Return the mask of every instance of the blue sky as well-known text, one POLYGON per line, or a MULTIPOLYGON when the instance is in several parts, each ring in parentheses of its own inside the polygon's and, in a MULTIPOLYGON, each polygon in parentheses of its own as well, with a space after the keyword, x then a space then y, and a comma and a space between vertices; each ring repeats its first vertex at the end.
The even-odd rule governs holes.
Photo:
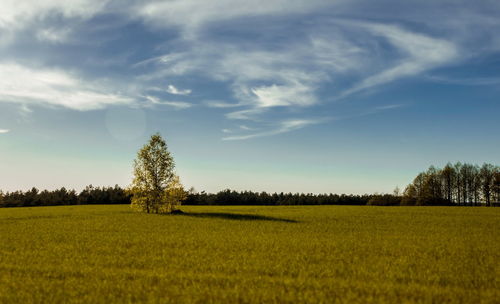
POLYGON ((432 164, 442 166, 448 161, 500 164, 500 1, 486 1, 306 0, 212 0, 133 1, 129 0, 20 1, 2 0, 0 15, 0 188, 4 190, 26 189, 32 186, 51 189, 63 186, 79 189, 89 184, 126 186, 131 182, 132 162, 136 152, 157 130, 164 136, 176 161, 178 173, 186 186, 213 192, 226 188, 241 190, 350 193, 391 192, 395 186, 404 187, 418 173, 432 164))

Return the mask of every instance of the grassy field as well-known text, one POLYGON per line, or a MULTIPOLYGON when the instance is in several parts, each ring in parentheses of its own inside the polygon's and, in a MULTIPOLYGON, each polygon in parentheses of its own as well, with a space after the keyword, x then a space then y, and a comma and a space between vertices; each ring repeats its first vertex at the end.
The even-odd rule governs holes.
POLYGON ((166 216, 133 213, 128 206, 66 206, 0 209, 0 303, 70 303, 149 302, 153 303, 180 302, 294 302, 332 302, 365 303, 369 302, 478 303, 500 303, 500 208, 404 207, 313 206, 309 207, 183 207, 185 215, 166 216))

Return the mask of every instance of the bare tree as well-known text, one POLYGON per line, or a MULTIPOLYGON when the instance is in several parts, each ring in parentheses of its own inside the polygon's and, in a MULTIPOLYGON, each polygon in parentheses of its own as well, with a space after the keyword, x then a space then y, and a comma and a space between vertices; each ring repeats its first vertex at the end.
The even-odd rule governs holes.
POLYGON ((456 176, 456 172, 454 167, 449 162, 441 171, 441 179, 443 187, 443 190, 445 198, 451 203, 453 200, 453 189, 455 182, 456 176))
POLYGON ((487 206, 491 206, 491 201, 492 191, 494 187, 495 168, 494 166, 490 164, 484 163, 480 170, 481 184, 481 189, 487 206))
POLYGON ((495 170, 493 180, 493 187, 492 191, 495 195, 495 201, 498 203, 500 203, 500 167, 496 167, 495 170))
POLYGON ((459 162, 457 162, 454 167, 455 167, 456 176, 454 185, 456 196, 456 201, 459 205, 463 202, 461 201, 462 187, 462 164, 459 162))

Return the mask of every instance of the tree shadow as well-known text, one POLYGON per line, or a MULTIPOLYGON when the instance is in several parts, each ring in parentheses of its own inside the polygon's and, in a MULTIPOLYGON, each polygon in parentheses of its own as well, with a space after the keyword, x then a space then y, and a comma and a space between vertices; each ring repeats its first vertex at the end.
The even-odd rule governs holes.
POLYGON ((184 212, 177 215, 185 216, 203 218, 215 218, 231 220, 248 221, 272 221, 281 222, 294 223, 298 223, 298 221, 289 219, 281 218, 266 216, 251 214, 226 213, 219 212, 217 213, 184 213, 184 212))

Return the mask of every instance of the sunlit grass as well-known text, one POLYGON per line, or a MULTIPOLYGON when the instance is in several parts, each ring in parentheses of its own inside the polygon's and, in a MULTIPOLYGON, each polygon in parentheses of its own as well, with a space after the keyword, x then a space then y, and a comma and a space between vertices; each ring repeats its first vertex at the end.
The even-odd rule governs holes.
POLYGON ((336 302, 435 302, 493 303, 500 298, 500 236, 500 208, 404 207, 301 206, 293 207, 183 207, 185 215, 167 216, 135 213, 127 206, 67 206, 0 209, 0 302, 25 303, 89 302, 93 303, 126 302, 336 302))

